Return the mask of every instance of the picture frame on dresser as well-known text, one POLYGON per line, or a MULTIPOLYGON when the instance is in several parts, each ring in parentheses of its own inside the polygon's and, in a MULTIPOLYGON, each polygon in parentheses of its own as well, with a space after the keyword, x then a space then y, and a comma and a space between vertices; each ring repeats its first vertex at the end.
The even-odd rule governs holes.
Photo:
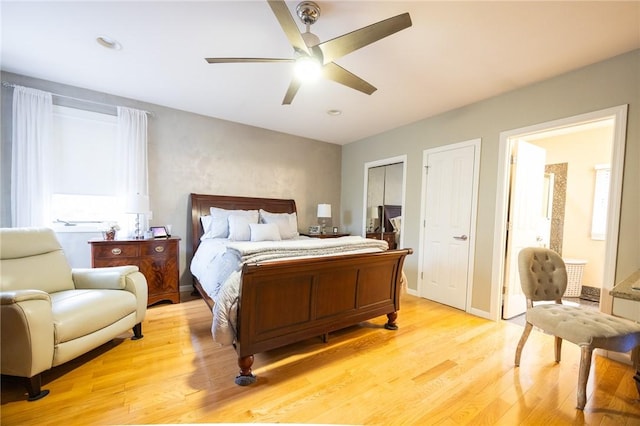
POLYGON ((165 226, 152 226, 150 228, 153 238, 165 238, 169 237, 169 235, 165 226))
POLYGON ((309 228, 308 233, 312 235, 317 235, 321 233, 321 229, 320 225, 311 225, 313 226, 309 226, 309 228))

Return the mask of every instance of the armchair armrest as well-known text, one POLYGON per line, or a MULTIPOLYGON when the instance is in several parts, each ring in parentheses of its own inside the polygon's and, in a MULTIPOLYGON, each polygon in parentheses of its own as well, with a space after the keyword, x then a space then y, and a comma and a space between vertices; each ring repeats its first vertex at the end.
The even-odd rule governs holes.
POLYGON ((145 318, 148 296, 147 281, 143 274, 139 272, 139 268, 136 266, 127 266, 92 268, 78 268, 72 269, 72 278, 77 289, 111 289, 124 290, 134 294, 137 301, 137 323, 141 322, 145 318))
POLYGON ((23 377, 32 377, 52 367, 54 346, 54 330, 51 300, 47 293, 39 290, 23 290, 0 292, 0 320, 1 370, 2 374, 13 375, 23 377))
POLYGON ((89 268, 78 268, 72 269, 72 278, 76 289, 114 289, 123 290, 126 286, 126 276, 139 270, 137 266, 121 266, 117 267, 89 268))
POLYGON ((9 305, 30 300, 41 300, 48 301, 50 307, 51 304, 49 294, 41 290, 33 289, 24 290, 6 291, 0 292, 0 305, 9 305))

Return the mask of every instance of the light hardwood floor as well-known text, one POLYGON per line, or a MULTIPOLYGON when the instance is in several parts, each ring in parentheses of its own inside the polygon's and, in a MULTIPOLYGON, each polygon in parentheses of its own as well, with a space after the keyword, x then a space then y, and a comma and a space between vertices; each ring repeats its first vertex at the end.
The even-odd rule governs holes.
POLYGON ((211 314, 201 299, 150 308, 143 326, 144 339, 135 342, 124 336, 43 375, 43 387, 52 393, 38 402, 27 402, 20 383, 5 377, 2 383, 0 421, 2 425, 87 425, 246 422, 273 423, 462 425, 467 424, 502 425, 559 425, 563 424, 616 425, 640 425, 640 404, 632 378, 633 368, 596 355, 589 380, 587 405, 584 412, 575 409, 579 349, 565 342, 560 365, 553 362, 553 338, 534 330, 525 347, 521 367, 514 368, 513 357, 523 327, 507 322, 491 322, 417 297, 403 296, 397 331, 384 330, 385 316, 332 334, 327 345, 316 338, 256 356, 254 369, 259 381, 251 387, 237 387, 233 380, 237 372, 236 355, 232 347, 218 347, 210 337, 211 314))

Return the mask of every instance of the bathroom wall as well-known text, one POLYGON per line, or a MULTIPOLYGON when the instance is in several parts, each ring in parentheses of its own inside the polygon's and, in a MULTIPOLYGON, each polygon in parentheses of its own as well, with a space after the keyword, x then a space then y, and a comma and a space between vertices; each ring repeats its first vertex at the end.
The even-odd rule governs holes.
MULTIPOLYGON (((582 285, 601 288, 604 270, 605 240, 591 240, 591 229, 593 209, 595 178, 595 164, 610 163, 613 133, 612 125, 608 125, 559 136, 536 140, 531 142, 547 150, 547 164, 567 163, 566 192, 563 227, 562 228, 562 258, 587 259, 582 281, 582 285)), ((553 234, 551 240, 555 239, 553 234)))

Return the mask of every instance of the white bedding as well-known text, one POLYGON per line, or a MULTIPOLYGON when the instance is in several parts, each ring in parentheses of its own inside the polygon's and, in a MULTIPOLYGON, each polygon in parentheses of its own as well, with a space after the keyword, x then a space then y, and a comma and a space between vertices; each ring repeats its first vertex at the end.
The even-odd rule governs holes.
POLYGON ((235 339, 235 327, 237 316, 237 304, 241 271, 243 263, 267 262, 295 258, 311 257, 372 252, 386 250, 388 247, 386 241, 367 239, 357 236, 347 236, 345 237, 324 239, 301 237, 279 241, 241 242, 229 240, 225 238, 206 239, 201 242, 191 262, 190 270, 214 302, 212 330, 214 341, 223 345, 231 344, 235 339))

